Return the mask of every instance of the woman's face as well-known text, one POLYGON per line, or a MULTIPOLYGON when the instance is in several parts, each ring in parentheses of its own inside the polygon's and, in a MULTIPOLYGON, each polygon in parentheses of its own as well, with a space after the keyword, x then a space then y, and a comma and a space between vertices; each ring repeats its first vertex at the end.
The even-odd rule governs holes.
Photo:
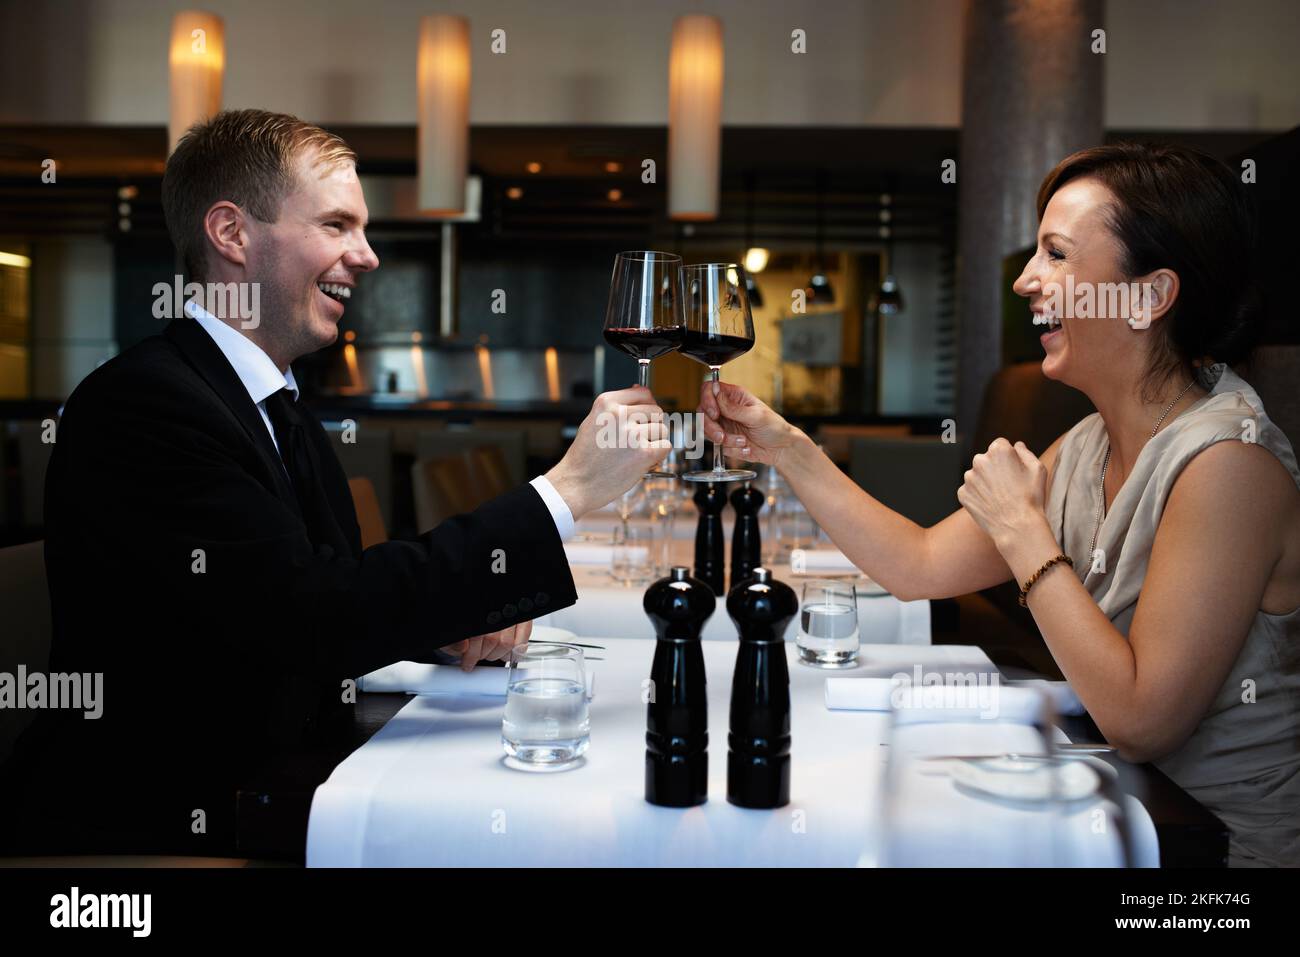
POLYGON ((1041 366, 1045 375, 1086 391, 1088 386, 1095 385, 1127 369, 1127 359, 1140 360, 1137 341, 1129 322, 1139 304, 1131 301, 1128 277, 1121 272, 1122 249, 1106 224, 1105 208, 1115 200, 1113 194, 1096 179, 1084 177, 1069 182, 1053 195, 1046 208, 1039 227, 1036 251, 1013 286, 1015 293, 1028 298, 1046 355, 1041 366), (1055 312, 1054 321, 1048 324, 1048 316, 1055 312))

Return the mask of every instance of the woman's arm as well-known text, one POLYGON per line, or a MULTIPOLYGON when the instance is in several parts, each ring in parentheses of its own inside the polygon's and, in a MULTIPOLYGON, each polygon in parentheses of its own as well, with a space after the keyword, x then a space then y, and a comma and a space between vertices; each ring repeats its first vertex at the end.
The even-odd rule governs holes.
MULTIPOLYGON (((742 453, 747 460, 773 464, 820 527, 856 566, 900 599, 940 598, 969 593, 1010 580, 1012 573, 990 537, 961 508, 931 528, 923 528, 870 496, 823 454, 809 438, 740 386, 722 383, 716 398, 708 381, 701 391, 701 410, 708 416, 707 435, 718 442, 726 432, 726 448, 742 453)), ((1054 463, 1060 439, 1043 456, 1049 467, 1054 463)))
MULTIPOLYGON (((1029 607, 1054 658, 1104 735, 1130 761, 1151 761, 1175 751, 1194 730, 1229 674, 1283 551, 1286 533, 1300 520, 1300 498, 1290 477, 1268 451, 1243 442, 1220 442, 1198 455, 1184 468, 1169 496, 1155 537, 1143 587, 1127 639, 1109 621, 1076 576, 1055 566, 1030 590, 1029 607)), ((977 459, 960 497, 990 534, 1018 581, 1024 580, 1060 550, 1031 491, 1041 477, 1032 454, 1005 445, 977 459)))

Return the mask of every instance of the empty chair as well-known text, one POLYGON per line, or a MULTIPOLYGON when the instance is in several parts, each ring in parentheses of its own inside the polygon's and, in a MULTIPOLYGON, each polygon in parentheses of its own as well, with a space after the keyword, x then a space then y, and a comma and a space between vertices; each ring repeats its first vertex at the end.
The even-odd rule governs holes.
POLYGON ((32 528, 43 526, 44 484, 46 471, 55 444, 43 440, 49 432, 41 421, 24 421, 11 424, 17 435, 20 508, 20 521, 22 525, 32 528))
POLYGON ((910 434, 910 427, 906 424, 886 424, 864 425, 834 424, 826 423, 819 426, 815 434, 815 441, 823 447, 828 458, 837 463, 849 463, 851 456, 852 441, 857 438, 868 438, 901 437, 910 434))
POLYGON ((1300 345, 1271 345, 1258 348, 1248 362, 1238 372, 1257 392, 1268 416, 1286 435, 1295 451, 1300 452, 1300 386, 1300 345))
POLYGON ((361 535, 362 548, 388 541, 388 537, 386 525, 374 487, 368 477, 349 478, 348 483, 356 512, 361 535))
MULTIPOLYGON (((3 622, 0 626, 0 672, 15 675, 19 664, 24 665, 28 672, 44 672, 48 670, 52 631, 50 606, 44 561, 43 540, 0 549, 0 607, 3 611, 3 622)), ((18 736, 30 724, 35 712, 27 709, 0 708, 0 766, 6 761, 18 736)))
POLYGON ((473 477, 476 483, 483 491, 485 499, 492 498, 504 493, 512 487, 508 464, 500 447, 495 445, 483 445, 470 450, 470 461, 473 477))
POLYGON ((369 482, 385 528, 392 526, 393 474, 393 434, 391 430, 379 427, 364 419, 356 423, 355 430, 344 431, 338 424, 331 423, 325 427, 348 479, 366 478, 369 482))
POLYGON ((452 425, 441 431, 420 432, 416 438, 416 459, 421 460, 433 460, 463 455, 482 445, 494 445, 500 448, 508 467, 511 486, 524 483, 527 460, 527 435, 522 431, 496 430, 483 430, 452 425))
POLYGON ((939 436, 901 436, 897 437, 860 437, 852 439, 850 475, 858 485, 885 505, 924 527, 934 525, 957 508, 956 490, 960 483, 960 450, 958 444, 943 442, 939 436))
POLYGON ((469 512, 487 499, 480 491, 475 489, 467 460, 462 454, 441 459, 419 460, 412 465, 412 481, 417 527, 417 531, 424 533, 452 516, 469 512))
POLYGON ((478 418, 473 421, 473 429, 495 432, 523 432, 526 436, 526 452, 529 457, 544 459, 559 459, 563 453, 565 446, 562 433, 565 422, 561 419, 478 418))

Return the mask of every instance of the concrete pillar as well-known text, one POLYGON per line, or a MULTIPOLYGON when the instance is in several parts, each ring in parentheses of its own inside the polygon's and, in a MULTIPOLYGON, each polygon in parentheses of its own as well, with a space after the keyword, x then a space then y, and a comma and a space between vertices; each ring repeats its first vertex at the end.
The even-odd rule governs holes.
POLYGON ((1103 0, 966 0, 965 11, 962 125, 958 170, 959 214, 957 297, 958 339, 957 428, 966 443, 971 442, 985 386, 1002 364, 1002 261, 1005 256, 1034 242, 1037 229, 1035 197, 1043 176, 1074 150, 1103 143, 1103 53, 1092 53, 1093 31, 1103 27, 1103 0))

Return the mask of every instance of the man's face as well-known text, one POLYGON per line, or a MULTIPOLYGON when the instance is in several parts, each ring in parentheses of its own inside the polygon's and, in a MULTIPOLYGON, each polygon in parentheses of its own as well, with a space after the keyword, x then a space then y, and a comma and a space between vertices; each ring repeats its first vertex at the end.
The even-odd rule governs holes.
POLYGON ((369 215, 354 166, 348 163, 332 168, 319 167, 315 150, 300 155, 296 168, 297 188, 283 200, 276 223, 252 222, 253 255, 248 260, 248 279, 260 282, 261 309, 265 319, 259 330, 263 348, 281 365, 332 344, 338 336, 338 325, 360 274, 376 269, 380 265, 364 234, 369 215))

